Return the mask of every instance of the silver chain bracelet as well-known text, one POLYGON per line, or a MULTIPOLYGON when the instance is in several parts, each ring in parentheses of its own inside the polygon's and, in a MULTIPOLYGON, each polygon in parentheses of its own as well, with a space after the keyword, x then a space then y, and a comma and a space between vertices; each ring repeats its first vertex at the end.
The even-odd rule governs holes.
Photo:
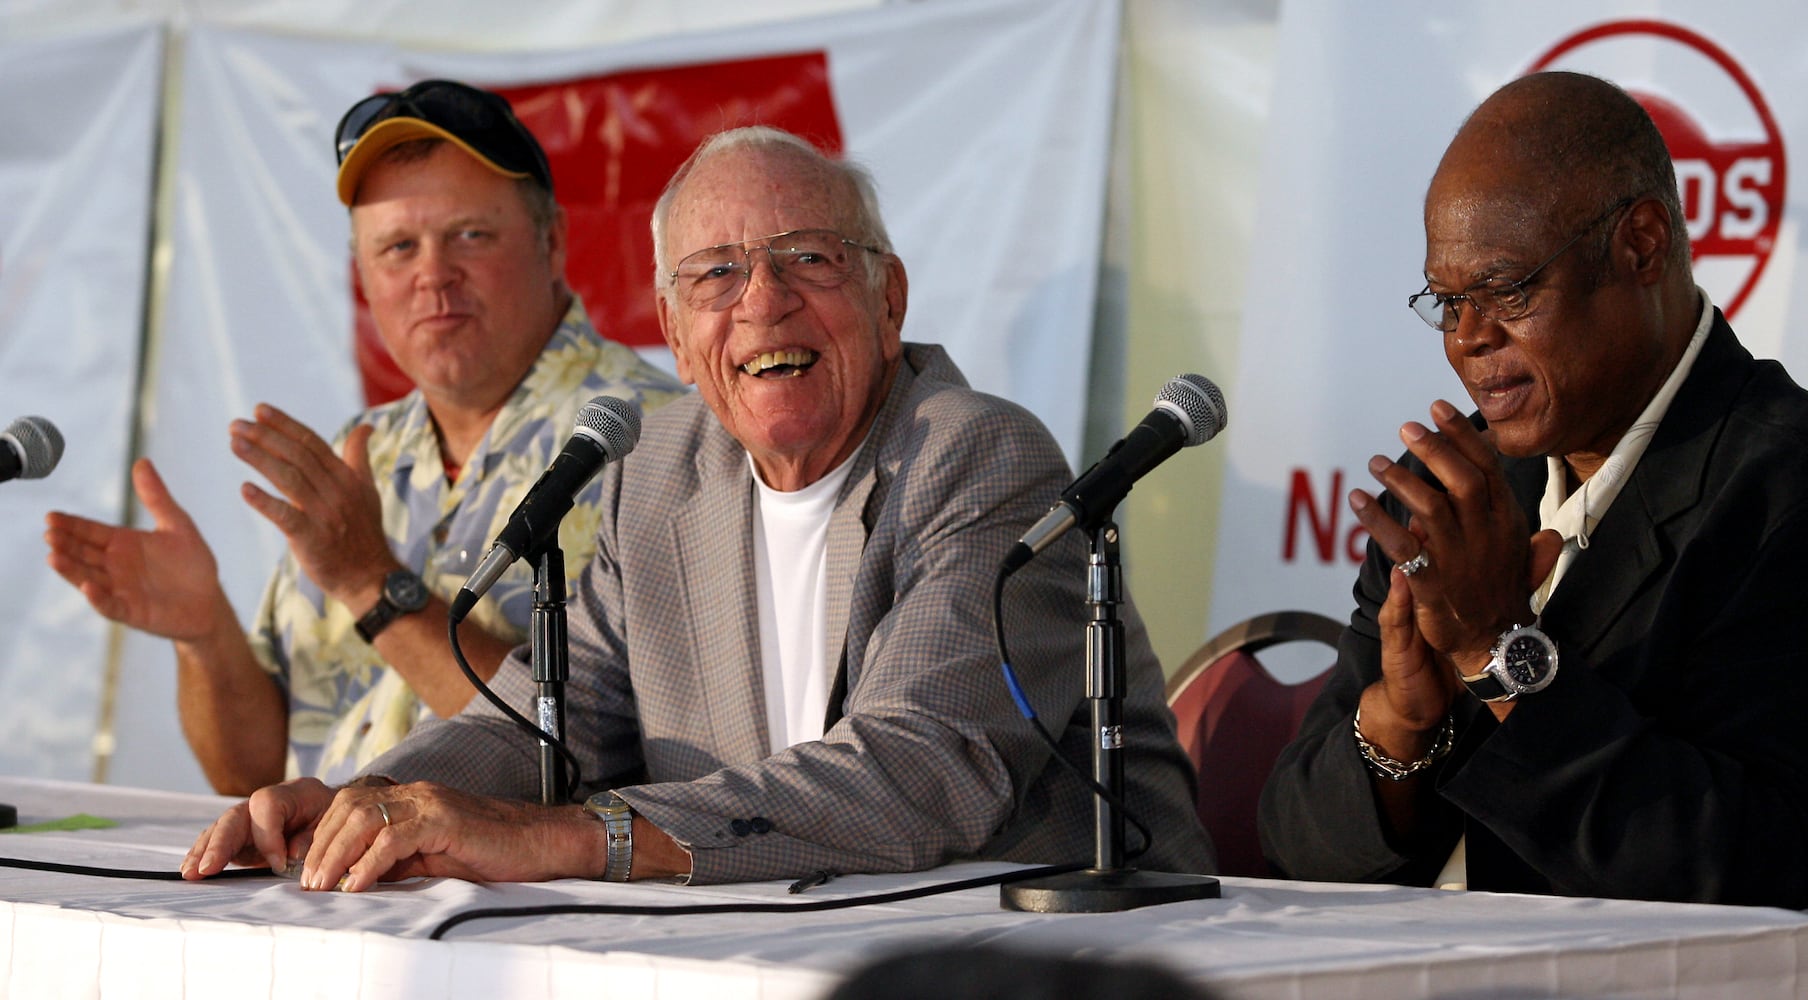
POLYGON ((1357 708, 1353 728, 1357 749, 1369 767, 1376 775, 1391 781, 1401 781, 1427 768, 1450 751, 1454 743, 1454 721, 1452 715, 1447 715, 1432 746, 1425 756, 1410 762, 1399 761, 1385 755, 1376 746, 1365 739, 1362 732, 1360 718, 1360 707, 1357 708))

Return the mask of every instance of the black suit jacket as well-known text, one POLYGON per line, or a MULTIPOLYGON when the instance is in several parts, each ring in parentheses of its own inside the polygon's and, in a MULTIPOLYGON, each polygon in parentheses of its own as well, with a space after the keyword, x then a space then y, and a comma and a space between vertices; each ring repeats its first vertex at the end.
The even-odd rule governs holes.
MULTIPOLYGON (((1296 878, 1429 884, 1465 832, 1469 883, 1475 889, 1808 907, 1808 513, 1808 397, 1775 362, 1754 360, 1716 310, 1713 330, 1642 459, 1550 600, 1540 624, 1560 645, 1560 671, 1549 689, 1523 698, 1503 724, 1465 691, 1454 705, 1457 745, 1431 772, 1438 793, 1434 820, 1412 839, 1387 837, 1350 729, 1361 692, 1381 674, 1376 613, 1386 596, 1390 563, 1372 543, 1354 591, 1357 603, 1332 676, 1274 770, 1261 800, 1260 823, 1267 856, 1283 873, 1296 878)), ((1547 463, 1541 458, 1504 461, 1514 493, 1535 530, 1547 463)))

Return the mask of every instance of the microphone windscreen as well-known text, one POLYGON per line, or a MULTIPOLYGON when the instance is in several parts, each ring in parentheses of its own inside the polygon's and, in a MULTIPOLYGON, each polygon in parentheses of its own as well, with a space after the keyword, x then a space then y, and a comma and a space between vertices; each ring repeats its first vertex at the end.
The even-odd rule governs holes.
POLYGON ((1166 403, 1170 412, 1178 411, 1187 424, 1188 434, 1182 446, 1189 447, 1204 443, 1223 430, 1227 422, 1227 408, 1221 392, 1213 382, 1201 375, 1188 373, 1172 378, 1160 391, 1155 400, 1157 406, 1166 403))
POLYGON ((610 462, 618 461, 637 445, 641 429, 640 409, 628 402, 611 396, 597 396, 583 406, 576 416, 577 431, 586 433, 599 443, 610 462))
POLYGON ((0 435, 0 439, 9 442, 20 455, 22 468, 18 476, 28 479, 45 477, 57 466, 64 451, 64 441, 59 431, 49 420, 34 415, 15 419, 0 435))

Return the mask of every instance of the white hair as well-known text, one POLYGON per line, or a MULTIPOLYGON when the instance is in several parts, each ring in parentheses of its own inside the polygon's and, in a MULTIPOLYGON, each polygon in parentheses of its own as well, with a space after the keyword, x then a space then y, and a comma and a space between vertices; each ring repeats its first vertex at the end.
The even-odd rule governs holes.
MULTIPOLYGON (((869 171, 857 163, 845 159, 830 157, 804 138, 778 128, 755 125, 724 131, 707 138, 676 171, 655 204, 651 221, 656 284, 663 295, 671 296, 666 259, 666 230, 670 212, 678 191, 698 165, 715 155, 743 148, 795 154, 846 181, 855 193, 857 206, 856 231, 841 235, 889 254, 892 246, 880 214, 876 186, 869 171)), ((865 266, 869 284, 876 285, 882 272, 869 257, 865 266)))

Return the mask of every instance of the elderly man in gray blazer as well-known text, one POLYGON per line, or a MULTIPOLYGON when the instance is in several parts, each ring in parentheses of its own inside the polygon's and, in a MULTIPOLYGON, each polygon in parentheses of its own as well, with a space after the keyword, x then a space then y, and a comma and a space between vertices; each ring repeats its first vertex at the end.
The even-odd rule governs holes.
MULTIPOLYGON (((701 883, 793 877, 812 872, 909 871, 973 857, 1041 863, 1087 860, 1093 843, 1089 790, 1056 763, 1014 707, 997 665, 990 600, 999 560, 1065 486, 1071 473, 1044 426, 1019 406, 973 391, 941 349, 901 342, 908 286, 865 173, 784 132, 754 127, 712 137, 680 168, 654 212, 659 317, 682 378, 700 391, 649 416, 637 451, 606 470, 598 549, 572 600, 567 740, 582 762, 584 805, 538 805, 537 746, 480 699, 460 716, 423 725, 345 789, 306 779, 261 790, 203 832, 182 867, 193 878, 233 862, 281 864, 304 851, 303 887, 362 890, 381 880, 428 874, 492 880, 679 878, 701 883)), ((1017 574, 1006 594, 1006 631, 1016 672, 1070 760, 1086 761, 1084 544, 1074 532, 1017 574)), ((1162 698, 1162 674, 1134 609, 1125 604, 1129 690, 1124 709, 1127 804, 1154 832, 1142 865, 1179 871, 1210 871, 1213 850, 1193 811, 1192 776, 1162 698)), ((514 705, 532 704, 525 648, 498 672, 496 689, 514 705)))

